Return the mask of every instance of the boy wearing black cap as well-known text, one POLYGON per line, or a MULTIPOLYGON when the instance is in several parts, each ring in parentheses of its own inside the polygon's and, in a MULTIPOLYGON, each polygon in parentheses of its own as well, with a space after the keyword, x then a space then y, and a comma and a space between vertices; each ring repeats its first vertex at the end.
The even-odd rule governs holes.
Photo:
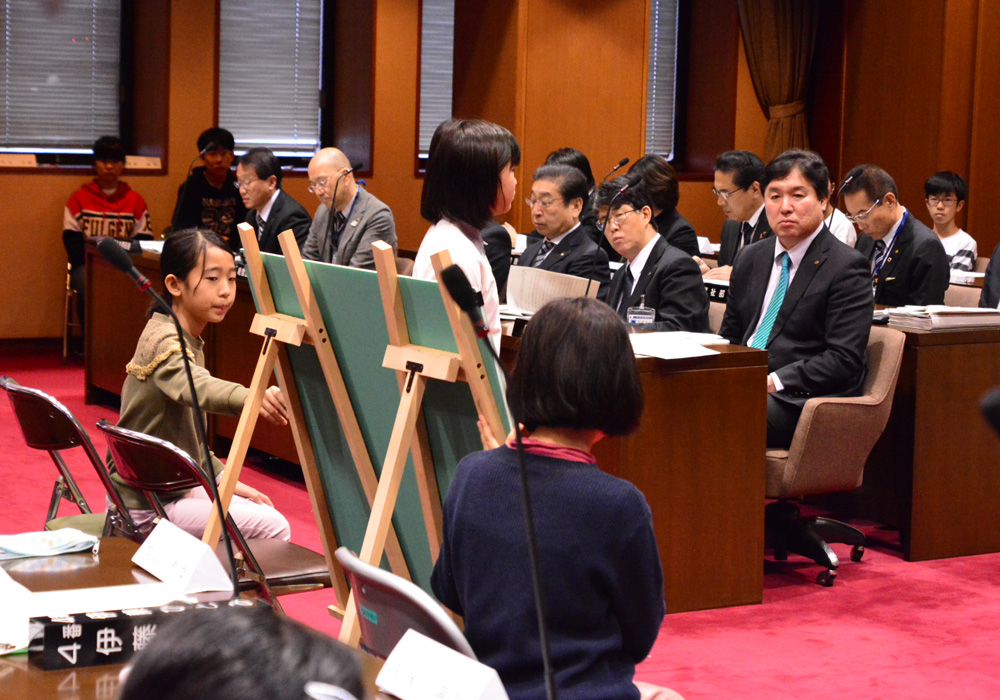
POLYGON ((194 227, 213 231, 225 240, 235 252, 240 246, 236 225, 245 220, 247 212, 237 189, 235 175, 231 168, 234 157, 234 138, 231 132, 223 128, 213 127, 202 132, 197 141, 199 156, 204 165, 195 168, 187 179, 179 188, 172 224, 173 230, 194 227))

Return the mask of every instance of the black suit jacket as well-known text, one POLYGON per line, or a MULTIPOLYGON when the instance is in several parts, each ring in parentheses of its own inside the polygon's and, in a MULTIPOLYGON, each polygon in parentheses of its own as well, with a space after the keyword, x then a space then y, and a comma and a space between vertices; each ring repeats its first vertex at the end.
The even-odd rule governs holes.
MULTIPOLYGON (((740 240, 742 236, 741 230, 742 222, 728 220, 724 223, 721 233, 721 245, 718 262, 720 266, 733 265, 737 255, 740 251, 740 240)), ((773 233, 771 229, 766 215, 766 211, 762 211, 753 230, 750 243, 752 243, 772 237, 773 233)))
MULTIPOLYGON (((874 305, 871 291, 869 266, 863 255, 837 240, 825 225, 809 247, 787 290, 767 343, 769 372, 775 372, 785 388, 774 397, 802 404, 812 396, 856 396, 862 388, 865 372, 865 356, 874 305)), ((779 240, 772 237, 745 247, 738 257, 732 272, 727 306, 720 333, 732 343, 746 345, 758 323, 779 240)))
POLYGON ((263 234, 257 229, 257 211, 252 209, 248 211, 246 222, 252 225, 256 233, 261 251, 281 255, 281 250, 278 235, 288 229, 292 229, 298 246, 302 249, 308 236, 311 223, 311 218, 305 209, 295 200, 281 189, 266 219, 263 234))
MULTIPOLYGON (((708 314, 709 302, 699 266, 690 256, 668 244, 660 235, 657 239, 629 298, 627 306, 638 306, 643 295, 645 305, 656 310, 655 323, 641 326, 646 329, 660 331, 678 331, 709 332, 708 314)), ((624 290, 627 262, 614 274, 606 300, 616 312, 624 290)))
MULTIPOLYGON (((881 270, 875 292, 875 303, 892 307, 911 305, 943 304, 950 277, 950 259, 936 234, 908 212, 904 224, 899 229, 891 251, 881 270)), ((868 258, 870 270, 875 240, 861 233, 854 247, 868 258)))
POLYGON ((669 244, 692 256, 699 255, 699 250, 696 232, 691 224, 675 210, 668 212, 664 211, 654 219, 659 233, 669 244))
POLYGON ((979 302, 979 306, 983 308, 997 308, 1000 303, 1000 244, 994 250, 985 273, 984 284, 979 302))
POLYGON ((502 296, 508 279, 511 262, 512 247, 510 235, 507 229, 500 224, 493 223, 482 229, 480 233, 483 240, 485 253, 496 281, 497 290, 502 296))
MULTIPOLYGON (((611 276, 606 253, 594 243, 581 226, 569 233, 549 253, 540 265, 540 269, 591 279, 599 283, 598 298, 602 300, 606 298, 611 276)), ((539 252, 544 239, 540 239, 529 244, 517 261, 516 265, 530 267, 539 252)))

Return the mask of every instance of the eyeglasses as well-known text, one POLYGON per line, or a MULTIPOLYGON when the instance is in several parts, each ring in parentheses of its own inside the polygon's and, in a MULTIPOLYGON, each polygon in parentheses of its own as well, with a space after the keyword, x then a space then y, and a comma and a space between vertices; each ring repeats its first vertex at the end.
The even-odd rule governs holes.
POLYGON ((629 214, 633 213, 637 210, 632 209, 630 210, 620 211, 612 216, 599 219, 596 224, 599 231, 604 231, 608 223, 613 223, 616 228, 620 228, 629 214))
POLYGON ((247 181, 246 182, 236 181, 233 185, 239 190, 249 190, 250 186, 256 182, 261 181, 259 177, 258 179, 247 181))
POLYGON ((720 199, 725 202, 734 194, 742 190, 746 190, 746 187, 741 187, 734 190, 717 190, 713 186, 712 191, 718 199, 720 199))
POLYGON ((939 198, 935 196, 927 197, 926 201, 928 205, 933 207, 939 204, 943 204, 947 207, 953 206, 957 203, 957 199, 953 197, 939 198))
POLYGON ((316 180, 311 181, 307 189, 308 192, 315 194, 320 190, 325 191, 329 178, 320 178, 316 180))
POLYGON ((853 223, 862 222, 867 219, 874 208, 880 205, 883 201, 884 196, 878 198, 872 206, 865 211, 854 216, 847 215, 846 218, 849 222, 853 223))
POLYGON ((536 205, 540 206, 543 210, 547 210, 550 207, 558 202, 562 202, 562 199, 548 198, 550 199, 541 199, 525 198, 525 202, 531 209, 536 205))

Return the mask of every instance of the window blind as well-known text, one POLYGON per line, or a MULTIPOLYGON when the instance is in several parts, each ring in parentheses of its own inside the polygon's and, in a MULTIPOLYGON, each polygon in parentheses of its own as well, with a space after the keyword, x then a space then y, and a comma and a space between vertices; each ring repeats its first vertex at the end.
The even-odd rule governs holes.
POLYGON ((40 2, 36 0, 0 0, 0 55, 3 61, 0 83, 0 150, 20 152, 89 152, 94 141, 101 135, 119 135, 119 82, 121 11, 119 0, 61 0, 57 2, 40 2))
POLYGON ((649 59, 646 114, 646 152, 662 155, 669 161, 674 157, 674 147, 678 13, 678 0, 651 0, 650 18, 649 59))
POLYGON ((314 153, 320 142, 320 105, 322 0, 287 0, 280 2, 257 0, 221 0, 220 15, 219 100, 219 125, 234 133, 237 151, 259 146, 271 148, 277 155, 301 155, 314 153))
POLYGON ((426 157, 434 132, 439 125, 452 117, 454 46, 454 0, 422 0, 419 127, 418 149, 420 157, 426 157))

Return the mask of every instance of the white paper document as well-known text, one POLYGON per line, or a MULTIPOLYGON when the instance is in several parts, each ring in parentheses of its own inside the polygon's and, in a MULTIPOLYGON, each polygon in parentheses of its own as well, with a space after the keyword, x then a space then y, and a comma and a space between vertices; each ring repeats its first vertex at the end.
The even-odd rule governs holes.
POLYGON ((588 279, 525 266, 511 266, 507 287, 507 304, 501 307, 501 313, 505 315, 528 317, 536 312, 548 302, 560 298, 589 296, 596 299, 599 283, 588 279))
POLYGON ((708 344, 727 344, 724 339, 713 334, 702 334, 682 332, 653 332, 649 333, 634 333, 629 336, 636 356, 649 356, 665 359, 675 359, 706 356, 718 354, 718 350, 713 350, 704 346, 708 344))
POLYGON ((232 582, 213 551, 208 545, 166 520, 161 519, 132 559, 134 563, 163 581, 175 583, 187 594, 203 592, 232 590, 232 582))
POLYGON ((435 641, 409 628, 388 657, 376 679, 376 685, 381 691, 403 700, 507 700, 507 695, 496 671, 481 663, 435 641))

